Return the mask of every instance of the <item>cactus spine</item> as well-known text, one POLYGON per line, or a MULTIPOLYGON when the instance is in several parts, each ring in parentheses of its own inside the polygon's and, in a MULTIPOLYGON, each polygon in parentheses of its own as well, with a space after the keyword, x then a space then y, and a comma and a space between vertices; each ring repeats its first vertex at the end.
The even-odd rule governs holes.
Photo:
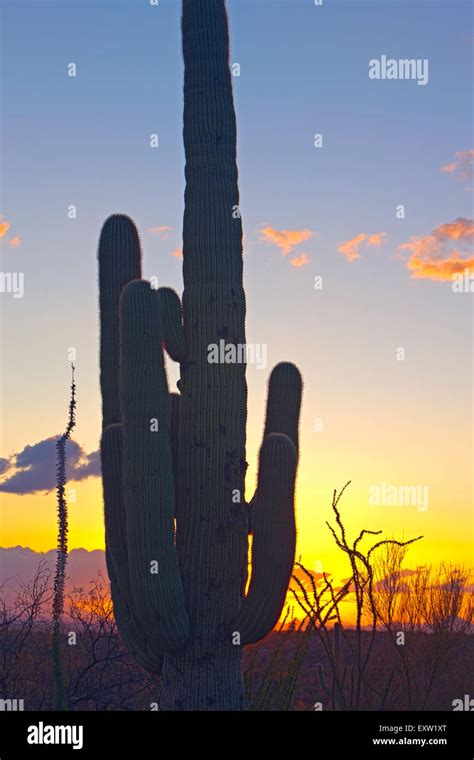
POLYGON ((182 19, 184 78, 185 210, 183 226, 183 316, 178 296, 168 288, 152 289, 142 277, 139 238, 132 220, 117 214, 105 222, 99 244, 99 266, 101 329, 101 384, 103 403, 102 458, 107 550, 106 554, 117 621, 127 645, 144 666, 163 675, 164 688, 161 709, 238 710, 245 708, 241 666, 242 646, 259 640, 272 630, 281 612, 294 561, 295 540, 294 491, 297 462, 301 377, 295 366, 283 362, 272 371, 269 385, 265 429, 260 455, 257 490, 250 506, 244 500, 247 391, 244 363, 209 364, 208 347, 224 339, 227 345, 245 344, 245 300, 242 275, 242 238, 236 158, 236 129, 228 55, 228 30, 224 0, 184 0, 182 19), (162 345, 180 366, 179 394, 169 394, 162 345), (252 575, 246 598, 249 516, 254 537, 252 575))

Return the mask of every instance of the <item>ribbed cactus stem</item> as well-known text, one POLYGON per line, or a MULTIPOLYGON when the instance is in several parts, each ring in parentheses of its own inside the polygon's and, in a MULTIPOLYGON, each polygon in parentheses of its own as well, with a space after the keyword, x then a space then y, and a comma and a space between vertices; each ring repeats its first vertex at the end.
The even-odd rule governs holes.
MULTIPOLYGON (((226 10, 224 0, 183 0, 182 29, 184 66, 184 128, 183 132, 186 160, 185 213, 183 223, 183 276, 185 286, 195 284, 222 283, 226 289, 242 285, 242 227, 240 217, 234 212, 239 203, 238 176, 236 157, 236 126, 229 61, 229 40, 226 10)), ((239 300, 242 293, 235 293, 239 300)), ((243 335, 243 320, 240 326, 243 335)))
POLYGON ((297 461, 296 449, 288 436, 278 433, 271 433, 264 440, 260 452, 258 492, 254 509, 253 520, 252 575, 247 597, 244 601, 236 627, 241 631, 243 643, 251 645, 269 633, 277 622, 283 606, 294 562, 294 555, 296 540, 294 513, 288 506, 293 503, 297 461))
POLYGON ((127 646, 141 665, 152 672, 161 673, 163 654, 158 648, 154 636, 147 640, 143 632, 143 627, 138 615, 133 609, 134 604, 130 584, 126 532, 126 520, 123 493, 122 471, 123 463, 123 437, 122 424, 113 424, 106 428, 102 436, 101 446, 105 515, 107 528, 106 541, 106 561, 114 607, 114 615, 122 636, 127 646))
POLYGON ((160 648, 171 651, 181 648, 189 636, 189 625, 174 538, 174 518, 175 490, 172 468, 171 433, 171 406, 162 352, 163 332, 157 293, 147 281, 133 281, 124 288, 120 302, 120 390, 123 425, 123 475, 127 536, 129 571, 132 594, 147 635, 154 636, 160 648))
POLYGON ((126 216, 117 214, 108 218, 104 224, 101 232, 98 255, 99 265, 100 334, 100 377, 102 397, 103 430, 109 425, 121 421, 119 390, 119 333, 118 320, 119 302, 122 290, 129 281, 141 278, 141 251, 138 233, 133 221, 126 216))
POLYGON ((293 364, 286 362, 280 362, 273 370, 270 377, 267 404, 266 421, 264 433, 264 438, 271 433, 278 432, 286 434, 294 444, 297 454, 299 447, 299 440, 298 427, 302 389, 302 380, 299 371, 293 364))
POLYGON ((245 364, 212 364, 208 361, 209 347, 224 338, 228 343, 245 343, 245 302, 242 284, 242 228, 240 218, 232 212, 239 202, 236 159, 236 130, 228 56, 227 19, 223 0, 184 0, 182 22, 184 66, 184 139, 186 162, 185 210, 183 224, 183 320, 187 362, 181 366, 177 467, 177 546, 188 614, 194 635, 183 657, 170 657, 164 664, 164 678, 169 687, 165 705, 185 709, 240 709, 243 705, 243 681, 240 668, 241 648, 232 638, 231 621, 237 617, 241 603, 242 584, 247 562, 247 517, 244 504, 246 399, 245 364), (180 684, 176 684, 175 673, 178 666, 185 674, 180 684), (205 691, 194 682, 199 676, 206 685, 205 691), (194 664, 201 661, 199 672, 194 664))
POLYGON ((162 321, 163 339, 167 352, 174 361, 181 362, 185 360, 186 354, 186 350, 181 312, 181 303, 178 295, 171 288, 163 287, 157 290, 160 313, 162 321))

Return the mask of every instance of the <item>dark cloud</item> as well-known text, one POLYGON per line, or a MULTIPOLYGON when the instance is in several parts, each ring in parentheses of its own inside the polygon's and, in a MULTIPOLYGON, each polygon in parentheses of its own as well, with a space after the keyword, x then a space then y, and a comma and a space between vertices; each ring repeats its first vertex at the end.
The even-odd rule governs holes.
MULTIPOLYGON (((0 459, 0 475, 10 468, 16 471, 0 483, 0 491, 19 494, 26 494, 41 491, 51 491, 56 486, 56 444, 60 436, 49 438, 32 445, 28 445, 20 452, 13 455, 10 460, 0 459)), ((100 475, 100 453, 96 451, 86 454, 79 444, 69 439, 66 443, 66 472, 68 481, 78 481, 90 477, 100 475)))
POLYGON ((101 476, 101 470, 100 451, 98 450, 83 457, 83 463, 75 467, 74 476, 74 480, 81 480, 93 476, 101 476))

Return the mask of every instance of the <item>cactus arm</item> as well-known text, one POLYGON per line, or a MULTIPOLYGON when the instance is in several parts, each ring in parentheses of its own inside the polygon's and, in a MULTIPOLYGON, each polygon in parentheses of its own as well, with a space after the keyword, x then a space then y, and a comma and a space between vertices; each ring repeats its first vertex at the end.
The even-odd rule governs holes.
POLYGON ((147 641, 141 631, 141 625, 132 612, 130 586, 128 575, 128 556, 125 535, 125 518, 122 485, 122 439, 120 423, 119 372, 119 337, 118 314, 120 296, 124 286, 130 281, 141 277, 141 253, 139 236, 133 221, 125 215, 118 214, 108 217, 102 228, 98 247, 100 318, 100 360, 103 421, 103 433, 101 452, 103 479, 106 546, 106 560, 110 583, 115 618, 125 644, 133 653, 142 666, 156 673, 161 671, 162 655, 153 643, 153 639, 147 641))
POLYGON ((141 667, 157 676, 162 675, 163 655, 158 649, 150 647, 150 643, 144 636, 135 623, 132 617, 124 596, 121 592, 114 576, 114 569, 113 564, 106 560, 107 568, 109 576, 111 592, 113 600, 114 617, 121 635, 126 647, 133 655, 141 667))
POLYGON ((103 430, 111 424, 120 422, 119 377, 119 333, 118 320, 119 298, 124 287, 129 281, 141 278, 141 252, 138 232, 132 220, 124 215, 119 214, 108 217, 102 228, 98 248, 99 275, 100 325, 100 379, 102 395, 103 430))
POLYGON ((120 378, 121 410, 123 425, 123 479, 130 583, 135 606, 147 636, 155 636, 159 647, 165 651, 176 651, 184 645, 189 635, 189 625, 174 538, 175 496, 170 438, 171 410, 162 348, 163 334, 158 296, 147 281, 133 281, 124 288, 120 301, 120 378))
POLYGON ((170 357, 177 362, 184 362, 186 355, 186 351, 182 321, 182 317, 181 302, 179 297, 173 289, 166 287, 158 288, 158 296, 162 321, 164 345, 170 357))
POLYGON ((156 674, 160 674, 163 658, 162 654, 155 646, 153 640, 147 640, 142 632, 141 622, 136 619, 131 609, 132 597, 130 589, 127 546, 126 541, 125 511, 123 501, 122 472, 122 425, 114 424, 105 429, 102 436, 101 447, 106 535, 106 563, 110 581, 115 619, 125 644, 144 668, 156 674))
POLYGON ((296 366, 288 362, 281 362, 275 366, 270 375, 268 391, 265 425, 263 439, 272 432, 285 433, 293 443, 298 455, 299 449, 299 433, 298 433, 302 391, 302 381, 300 373, 296 366))
POLYGON ((253 644, 267 635, 277 623, 283 607, 294 562, 296 535, 294 512, 294 492, 297 462, 296 449, 287 435, 271 432, 264 440, 260 451, 258 487, 253 519, 252 572, 248 594, 244 600, 235 628, 240 632, 242 645, 253 644))
POLYGON ((282 362, 275 367, 270 375, 263 443, 260 450, 258 484, 249 508, 249 521, 253 535, 252 558, 252 576, 247 596, 243 603, 236 627, 240 631, 242 643, 248 644, 254 643, 268 634, 277 622, 282 610, 293 566, 296 541, 294 494, 298 453, 298 431, 302 389, 301 375, 293 364, 282 362))
MULTIPOLYGON (((302 390, 302 381, 300 373, 296 366, 287 362, 282 362, 275 366, 270 375, 263 441, 269 433, 278 432, 286 434, 292 440, 298 455, 299 449, 299 432, 298 432, 302 390)), ((257 490, 247 506, 249 521, 249 533, 253 533, 253 517, 255 509, 257 490)))

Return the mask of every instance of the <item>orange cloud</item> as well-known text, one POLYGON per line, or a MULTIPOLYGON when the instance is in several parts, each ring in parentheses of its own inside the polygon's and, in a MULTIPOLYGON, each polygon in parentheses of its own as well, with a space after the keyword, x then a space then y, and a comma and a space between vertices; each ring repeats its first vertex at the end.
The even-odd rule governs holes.
POLYGON ((162 226, 152 226, 146 230, 152 234, 157 234, 162 235, 166 237, 168 232, 169 232, 174 228, 169 226, 164 225, 162 226))
POLYGON ((366 247, 371 246, 379 247, 382 243, 387 234, 386 232, 380 232, 371 234, 365 233, 360 233, 353 238, 342 243, 337 250, 345 256, 347 261, 351 262, 361 257, 360 252, 361 245, 364 243, 366 247))
POLYGON ((285 257, 287 255, 293 250, 295 246, 307 240, 312 237, 313 232, 307 229, 297 230, 278 230, 270 226, 266 226, 260 230, 260 238, 265 241, 276 245, 282 252, 285 257))
POLYGON ((458 218, 453 222, 444 224, 439 226, 433 233, 436 238, 440 240, 447 238, 454 240, 459 240, 468 239, 474 236, 474 225, 472 220, 462 218, 458 218))
POLYGON ((371 235, 367 238, 367 245, 371 245, 377 247, 381 245, 383 241, 383 238, 386 237, 387 233, 385 232, 381 232, 379 233, 375 233, 371 235))
POLYGON ((308 255, 305 253, 302 254, 294 257, 290 259, 290 263, 293 267, 300 268, 305 266, 309 263, 310 259, 308 255))
POLYGON ((21 244, 21 238, 18 236, 14 237, 9 240, 9 245, 13 247, 19 247, 21 244))
POLYGON ((447 258, 436 261, 424 260, 414 253, 407 262, 407 267, 412 273, 412 278, 417 279, 446 280, 451 281, 454 274, 461 274, 466 270, 471 270, 474 274, 474 256, 467 259, 460 257, 459 252, 455 251, 447 258))
POLYGON ((348 261, 352 261, 360 257, 359 249, 360 245, 368 236, 364 233, 360 233, 352 239, 346 241, 339 246, 337 250, 345 256, 348 261))
POLYGON ((181 248, 177 248, 173 251, 172 251, 170 255, 178 259, 183 258, 183 253, 181 248))
POLYGON ((412 279, 451 280, 454 274, 462 273, 466 269, 474 269, 474 255, 466 256, 466 250, 469 244, 474 237, 474 220, 459 218, 452 222, 440 225, 429 235, 411 237, 409 241, 399 246, 400 250, 407 251, 411 254, 406 262, 406 266, 412 273, 412 279), (454 240, 459 246, 455 249, 451 249, 450 244, 454 240))
POLYGON ((455 160, 441 167, 441 171, 456 176, 454 177, 463 182, 471 182, 473 175, 474 149, 470 149, 465 151, 459 151, 455 153, 455 160))
POLYGON ((0 222, 0 238, 4 238, 7 233, 11 225, 11 223, 7 221, 3 221, 5 222, 0 222))

